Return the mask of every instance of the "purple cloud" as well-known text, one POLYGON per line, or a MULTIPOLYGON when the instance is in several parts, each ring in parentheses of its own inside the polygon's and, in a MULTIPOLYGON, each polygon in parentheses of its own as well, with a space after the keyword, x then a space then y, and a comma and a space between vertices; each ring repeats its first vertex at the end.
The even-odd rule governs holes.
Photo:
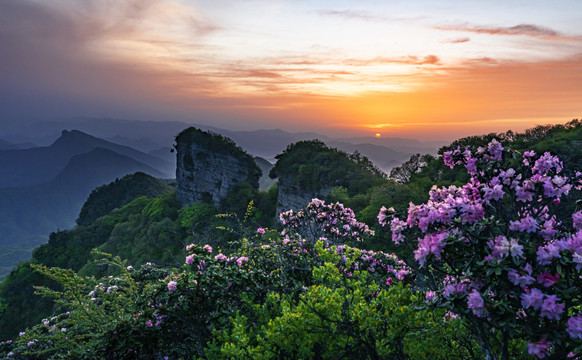
POLYGON ((499 27, 473 26, 464 24, 462 25, 438 26, 434 27, 439 30, 452 31, 457 31, 470 32, 480 34, 498 35, 519 36, 525 36, 538 38, 546 40, 571 41, 582 41, 582 36, 568 36, 549 28, 532 24, 521 24, 510 27, 499 27))

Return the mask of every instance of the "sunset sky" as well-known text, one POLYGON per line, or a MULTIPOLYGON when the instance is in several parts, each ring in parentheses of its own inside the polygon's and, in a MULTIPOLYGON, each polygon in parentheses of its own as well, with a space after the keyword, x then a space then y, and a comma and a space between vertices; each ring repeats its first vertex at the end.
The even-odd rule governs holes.
POLYGON ((207 0, 0 0, 0 126, 74 116, 108 117, 141 120, 176 120, 238 130, 279 128, 290 131, 316 131, 335 136, 391 136, 451 140, 457 137, 511 129, 519 131, 537 124, 562 123, 582 116, 582 1, 404 1, 207 0))

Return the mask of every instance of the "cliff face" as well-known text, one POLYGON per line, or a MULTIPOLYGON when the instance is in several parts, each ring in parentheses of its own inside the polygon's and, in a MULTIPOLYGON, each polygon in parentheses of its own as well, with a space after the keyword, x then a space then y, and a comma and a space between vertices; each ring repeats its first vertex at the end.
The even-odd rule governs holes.
POLYGON ((327 197, 333 188, 332 186, 322 186, 318 191, 303 189, 300 186, 296 184, 291 176, 282 176, 278 178, 278 200, 276 212, 277 216, 282 212, 287 211, 292 209, 296 211, 300 210, 305 207, 314 198, 318 198, 322 199, 327 197))
POLYGON ((258 188, 258 180, 261 173, 251 156, 247 154, 229 139, 193 128, 188 128, 176 137, 177 162, 176 175, 176 186, 177 198, 182 207, 198 202, 210 202, 217 204, 228 195, 229 191, 236 185, 248 181, 253 187, 258 188))

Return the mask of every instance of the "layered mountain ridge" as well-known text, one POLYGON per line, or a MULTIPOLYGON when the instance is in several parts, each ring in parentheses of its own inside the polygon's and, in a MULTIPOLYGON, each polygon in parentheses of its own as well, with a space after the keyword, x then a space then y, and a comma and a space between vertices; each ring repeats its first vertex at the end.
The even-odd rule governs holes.
POLYGON ((81 208, 93 189, 128 174, 140 171, 159 178, 173 177, 169 164, 155 157, 124 146, 111 143, 76 130, 64 132, 51 146, 28 149, 0 150, 0 168, 2 172, 0 195, 0 278, 4 276, 16 263, 30 257, 31 251, 37 246, 47 241, 47 235, 52 231, 69 228, 73 226, 81 208))

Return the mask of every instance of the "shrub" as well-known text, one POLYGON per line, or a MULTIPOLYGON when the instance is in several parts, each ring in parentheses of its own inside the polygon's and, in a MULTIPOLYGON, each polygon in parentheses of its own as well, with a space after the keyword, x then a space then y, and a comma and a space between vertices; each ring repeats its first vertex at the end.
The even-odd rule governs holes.
POLYGON ((563 359, 571 352, 582 353, 582 316, 580 309, 582 298, 580 294, 582 261, 582 212, 578 211, 566 218, 561 211, 561 201, 575 188, 579 190, 581 184, 579 171, 571 179, 563 174, 563 163, 549 153, 538 155, 531 150, 521 154, 507 150, 494 139, 489 144, 474 151, 459 148, 443 153, 444 164, 452 167, 463 164, 471 178, 464 186, 433 187, 428 202, 420 205, 410 204, 406 221, 401 220, 383 206, 378 216, 380 223, 391 228, 393 242, 413 244, 416 248, 414 256, 426 280, 424 285, 430 289, 429 303, 448 309, 467 319, 488 358, 509 358, 513 356, 508 339, 520 337, 528 340, 527 351, 540 358, 548 357, 563 359))

